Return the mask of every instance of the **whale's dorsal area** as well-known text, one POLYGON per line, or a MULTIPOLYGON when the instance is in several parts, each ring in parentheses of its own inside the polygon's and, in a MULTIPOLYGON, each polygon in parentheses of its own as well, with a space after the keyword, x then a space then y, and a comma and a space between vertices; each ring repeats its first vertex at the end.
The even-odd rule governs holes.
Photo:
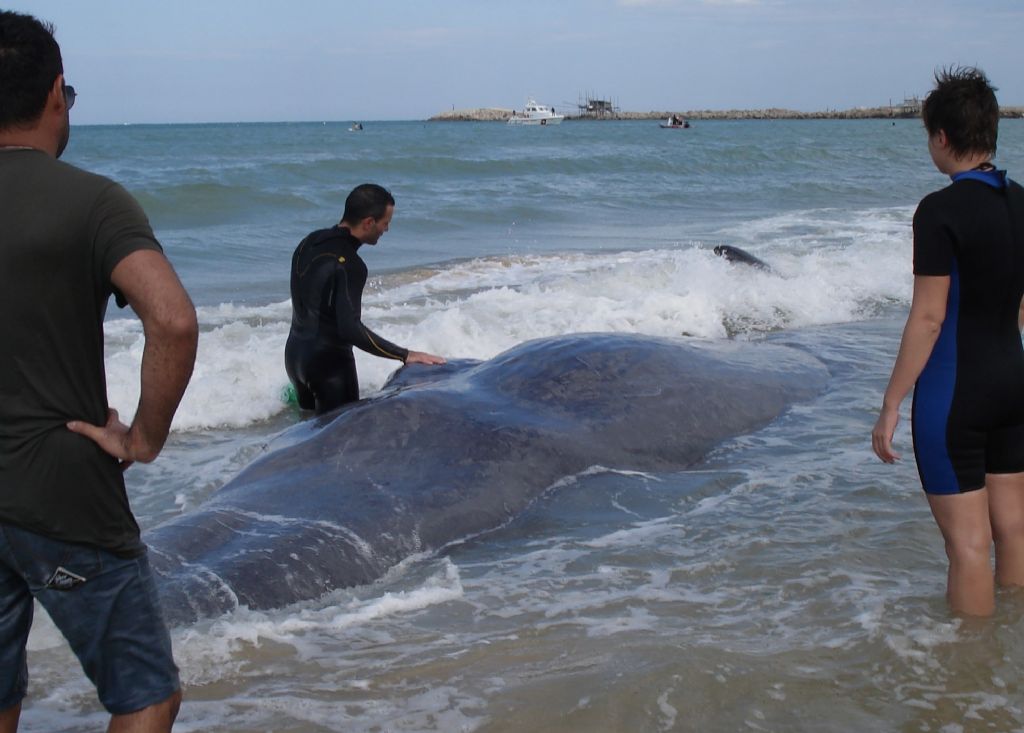
POLYGON ((746 251, 738 247, 730 245, 719 245, 714 247, 713 252, 717 255, 722 257, 728 261, 735 264, 743 264, 767 272, 773 272, 772 268, 765 262, 746 251))
POLYGON ((678 470, 694 464, 721 440, 763 427, 795 401, 810 398, 826 385, 828 370, 812 356, 793 348, 752 342, 698 342, 622 334, 578 334, 526 342, 485 362, 461 360, 438 367, 415 365, 401 369, 380 394, 288 429, 270 441, 263 455, 238 474, 204 505, 145 534, 169 622, 184 623, 239 607, 270 608, 317 597, 333 589, 370 582, 413 553, 437 550, 450 543, 503 525, 560 480, 595 466, 656 472, 678 470))

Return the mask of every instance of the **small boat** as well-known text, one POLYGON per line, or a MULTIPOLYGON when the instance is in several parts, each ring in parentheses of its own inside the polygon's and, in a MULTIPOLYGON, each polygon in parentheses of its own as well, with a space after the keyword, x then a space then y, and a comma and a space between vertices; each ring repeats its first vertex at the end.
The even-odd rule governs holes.
POLYGON ((677 115, 672 115, 664 122, 659 124, 662 129, 686 129, 690 128, 690 124, 688 121, 677 115))
POLYGON ((548 106, 536 103, 534 99, 529 99, 524 110, 521 114, 514 111, 512 116, 508 120, 508 125, 555 125, 560 123, 564 119, 564 115, 556 114, 553 108, 548 106))
POLYGON ((361 131, 363 130, 363 125, 358 122, 354 122, 351 127, 348 128, 348 131, 352 132, 361 131))

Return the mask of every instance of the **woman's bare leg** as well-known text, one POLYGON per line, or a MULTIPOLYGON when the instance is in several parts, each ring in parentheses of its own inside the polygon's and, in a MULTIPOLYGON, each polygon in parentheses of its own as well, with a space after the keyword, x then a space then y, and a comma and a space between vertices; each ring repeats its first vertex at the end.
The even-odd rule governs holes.
POLYGON ((994 612, 994 578, 991 561, 992 531, 989 515, 989 496, 986 488, 975 491, 950 495, 928 494, 928 500, 934 517, 943 536, 949 564, 947 598, 953 612, 974 616, 988 616, 994 612))
POLYGON ((987 486, 989 493, 989 510, 995 549, 996 564, 995 577, 997 584, 1004 586, 1024 586, 1024 472, 1014 474, 990 474, 986 476, 987 486))

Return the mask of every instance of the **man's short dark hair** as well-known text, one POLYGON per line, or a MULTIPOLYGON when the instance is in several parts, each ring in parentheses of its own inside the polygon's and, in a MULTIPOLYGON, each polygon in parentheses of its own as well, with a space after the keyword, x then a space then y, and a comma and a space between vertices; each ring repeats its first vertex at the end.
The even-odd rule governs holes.
POLYGON ((30 124, 39 118, 44 109, 48 95, 57 76, 63 73, 60 49, 53 35, 54 31, 52 24, 41 22, 32 16, 8 11, 0 11, 0 129, 30 124))
POLYGON ((376 184, 366 183, 358 186, 352 190, 346 199, 342 220, 351 224, 356 224, 366 218, 381 219, 385 214, 388 206, 395 206, 395 200, 388 190, 376 184))
POLYGON ((983 72, 973 67, 949 67, 935 73, 936 87, 927 95, 922 108, 922 118, 929 135, 934 136, 940 129, 945 132, 951 151, 959 158, 975 153, 995 154, 996 148, 999 114, 999 109, 994 88, 983 72))

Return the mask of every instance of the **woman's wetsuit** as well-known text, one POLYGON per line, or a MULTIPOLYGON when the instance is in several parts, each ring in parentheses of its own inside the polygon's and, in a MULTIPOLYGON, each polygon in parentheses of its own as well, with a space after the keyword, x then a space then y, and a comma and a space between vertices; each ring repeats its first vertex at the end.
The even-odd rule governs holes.
POLYGON ((361 298, 367 277, 367 267, 356 251, 361 243, 342 226, 310 233, 297 247, 292 258, 290 287, 293 311, 291 327, 285 349, 285 366, 289 377, 295 387, 300 407, 314 410, 321 414, 358 399, 359 391, 352 345, 376 356, 405 361, 408 351, 381 338, 361 323, 361 298))
POLYGON ((922 199, 914 218, 914 275, 950 277, 946 316, 937 341, 915 387, 912 418, 914 450, 924 491, 934 494, 960 493, 984 487, 986 473, 1015 473, 1024 471, 1024 353, 1017 319, 1024 291, 1024 188, 1007 180, 1003 171, 972 171, 956 175, 953 184, 922 199))

